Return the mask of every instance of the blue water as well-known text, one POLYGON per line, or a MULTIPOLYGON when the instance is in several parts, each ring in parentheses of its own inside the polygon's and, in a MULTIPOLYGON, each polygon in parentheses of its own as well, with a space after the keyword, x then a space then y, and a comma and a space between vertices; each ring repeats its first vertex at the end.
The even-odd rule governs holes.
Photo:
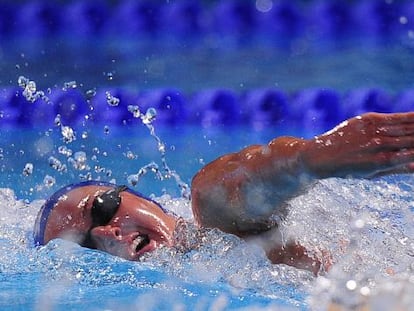
MULTIPOLYGON (((306 309, 306 290, 298 280, 309 282, 312 278, 308 273, 298 273, 292 268, 273 266, 266 259, 261 250, 246 245, 237 238, 213 231, 211 242, 188 254, 175 254, 165 249, 140 263, 128 262, 100 252, 88 250, 64 241, 55 241, 39 249, 33 248, 31 234, 35 216, 43 200, 62 185, 84 179, 90 172, 92 178, 127 183, 127 177, 149 162, 154 161, 160 165, 160 154, 155 140, 142 124, 126 128, 114 127, 107 131, 99 127, 89 128, 87 137, 77 139, 70 143, 63 143, 60 128, 52 126, 48 129, 7 129, 0 134, 1 146, 9 146, 2 151, 2 163, 1 194, 3 205, 0 216, 2 237, 0 245, 2 249, 1 268, 1 293, 0 305, 3 310, 46 310, 78 310, 80 304, 84 310, 100 310, 116 306, 126 310, 137 308, 145 310, 157 310, 183 307, 187 310, 200 309, 237 309, 245 307, 292 307, 296 309, 306 309), (72 166, 68 155, 59 151, 62 146, 74 154, 80 151, 85 152, 87 158, 85 170, 72 166), (53 155, 69 168, 62 173, 49 166, 49 159, 53 155), (23 169, 29 163, 33 163, 33 173, 24 175, 23 169), (45 176, 53 177, 54 183, 45 182, 45 176), (238 259, 243 253, 243 260, 238 259)), ((253 131, 239 127, 229 128, 202 129, 198 127, 184 126, 178 128, 161 126, 155 131, 167 146, 166 160, 170 168, 179 174, 184 182, 190 183, 192 175, 205 164, 225 152, 233 152, 254 142, 266 142, 275 135, 284 133, 286 129, 275 128, 267 131, 253 131)), ((141 178, 136 189, 154 197, 176 213, 192 220, 189 202, 179 198, 179 190, 174 180, 160 180, 150 173, 141 178)))
MULTIPOLYGON (((412 225, 414 203, 412 196, 413 176, 404 175, 368 181, 330 179, 319 183, 308 193, 292 201, 289 215, 282 229, 286 236, 294 236, 310 249, 330 249, 336 266, 329 274, 315 278, 309 273, 282 265, 271 265, 260 249, 233 236, 212 230, 201 245, 187 254, 164 248, 148 255, 140 262, 129 262, 101 252, 85 249, 66 241, 56 240, 43 247, 33 248, 31 232, 36 214, 45 197, 64 184, 82 179, 89 171, 93 177, 125 183, 128 175, 134 173, 149 161, 160 162, 160 155, 154 137, 150 136, 146 127, 138 125, 127 129, 114 128, 104 134, 101 128, 92 128, 87 138, 80 138, 70 143, 63 143, 61 133, 52 126, 45 136, 45 130, 13 129, 2 133, 1 140, 7 148, 3 150, 0 220, 0 244, 0 306, 2 310, 80 310, 122 309, 159 310, 170 309, 197 310, 239 310, 255 308, 259 310, 325 310, 328 304, 335 301, 349 307, 356 301, 369 298, 370 305, 375 306, 378 302, 381 286, 400 286, 405 294, 410 292, 414 232, 412 225), (69 157, 57 150, 63 145, 74 152, 85 151, 89 168, 81 170, 70 165, 69 157), (69 166, 67 172, 58 172, 47 164, 51 154, 69 166), (34 163, 33 173, 27 176, 22 172, 26 163, 34 163), (42 149, 44 153, 33 152, 39 140, 51 148, 42 149), (97 163, 107 171, 97 173, 93 166, 97 163), (55 177, 55 183, 44 182, 46 175, 55 177), (346 288, 349 281, 356 282, 357 289, 346 288), (129 151, 138 156, 132 159, 125 154, 129 151), (371 289, 370 295, 362 295, 366 287, 371 289), (110 168, 112 175, 106 175, 110 168)), ((223 153, 237 150, 254 142, 265 142, 275 135, 284 134, 292 130, 275 128, 264 131, 254 131, 242 128, 208 129, 185 127, 178 129, 158 127, 156 133, 168 145, 166 157, 169 167, 179 173, 183 181, 190 182, 192 175, 205 163, 223 153)), ((172 180, 159 180, 151 173, 140 179, 137 189, 152 196, 167 208, 192 221, 189 201, 179 197, 178 185, 172 180)))
MULTIPOLYGON (((282 265, 271 265, 260 249, 233 236, 212 230, 198 248, 184 254, 165 248, 148 255, 140 262, 128 262, 101 252, 85 249, 66 241, 56 240, 43 247, 33 248, 31 233, 36 214, 45 198, 63 185, 90 178, 127 184, 129 176, 152 161, 162 167, 162 158, 155 139, 141 123, 121 127, 98 125, 74 128, 77 140, 65 143, 59 125, 47 124, 35 129, 13 126, 0 129, 0 310, 268 310, 326 310, 331 303, 339 303, 346 310, 354 310, 356 305, 365 303, 373 310, 391 310, 414 305, 414 282, 413 177, 409 175, 394 176, 370 181, 329 179, 317 183, 313 189, 289 203, 290 213, 282 228, 286 237, 295 237, 301 243, 316 252, 322 249, 331 251, 335 265, 330 273, 316 278, 309 273, 282 265), (65 167, 51 167, 51 157, 65 167), (78 155, 85 155, 85 162, 75 161, 78 155)), ((246 45, 214 38, 210 41, 161 44, 161 41, 103 41, 87 38, 88 44, 58 39, 33 40, 26 38, 1 42, 0 84, 7 87, 16 86, 18 77, 25 76, 36 81, 39 89, 61 89, 66 82, 75 81, 82 93, 98 88, 124 87, 135 90, 169 87, 177 88, 187 93, 209 88, 227 88, 240 93, 256 88, 275 87, 291 93, 313 87, 333 88, 339 92, 366 87, 376 87, 394 94, 412 87, 413 76, 412 45, 393 42, 363 45, 347 42, 322 45, 303 38, 284 49, 276 49, 270 42, 246 45)), ((166 162, 189 185, 192 177, 204 164, 223 154, 236 151, 250 144, 265 143, 274 137, 282 135, 314 136, 327 128, 297 128, 268 126, 258 130, 246 124, 235 127, 185 125, 165 126, 154 121, 156 133, 166 146, 166 162)), ((160 179, 150 172, 141 178, 135 189, 153 197, 166 207, 192 222, 189 202, 181 197, 176 181, 171 178, 160 179)))

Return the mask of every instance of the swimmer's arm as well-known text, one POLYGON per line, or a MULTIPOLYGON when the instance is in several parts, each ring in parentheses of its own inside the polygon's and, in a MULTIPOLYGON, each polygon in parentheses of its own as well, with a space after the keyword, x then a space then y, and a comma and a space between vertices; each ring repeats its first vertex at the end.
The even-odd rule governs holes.
POLYGON ((414 168, 414 113, 383 114, 369 113, 342 123, 327 133, 309 140, 291 137, 276 138, 267 145, 261 146, 251 146, 237 153, 226 155, 210 163, 197 173, 192 182, 192 203, 195 219, 201 226, 216 227, 224 231, 242 236, 255 234, 266 230, 275 225, 274 220, 284 215, 287 201, 304 192, 308 186, 319 179, 333 177, 348 178, 346 177, 369 178, 399 172, 412 172, 414 168))
POLYGON ((306 140, 293 137, 283 137, 272 140, 268 145, 255 145, 246 148, 237 153, 229 154, 223 156, 209 164, 197 173, 192 182, 192 207, 195 218, 199 225, 207 227, 216 227, 224 231, 242 236, 256 234, 275 226, 275 221, 283 217, 286 202, 300 193, 314 180, 304 169, 300 159, 301 151, 306 145, 306 140))

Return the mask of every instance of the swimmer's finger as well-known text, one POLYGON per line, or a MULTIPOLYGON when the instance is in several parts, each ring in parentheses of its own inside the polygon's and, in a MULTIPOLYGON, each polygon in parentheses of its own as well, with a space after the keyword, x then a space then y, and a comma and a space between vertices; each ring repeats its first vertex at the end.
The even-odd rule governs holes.
POLYGON ((403 125, 400 124, 396 125, 382 126, 377 129, 377 134, 384 136, 396 137, 401 136, 407 136, 414 135, 414 124, 405 124, 403 125))
POLYGON ((384 125, 389 125, 396 124, 394 125, 401 124, 405 124, 414 123, 414 112, 409 112, 407 113, 397 113, 385 114, 373 113, 371 114, 371 118, 373 118, 375 122, 376 120, 374 119, 378 119, 379 122, 384 125))
POLYGON ((381 165, 390 167, 391 170, 400 166, 406 166, 414 162, 414 150, 412 149, 403 149, 403 150, 391 152, 381 152, 377 154, 377 162, 381 165))
POLYGON ((406 149, 414 148, 414 138, 410 136, 400 136, 396 137, 385 137, 377 138, 373 139, 373 142, 376 146, 376 150, 389 150, 393 151, 402 152, 406 149))

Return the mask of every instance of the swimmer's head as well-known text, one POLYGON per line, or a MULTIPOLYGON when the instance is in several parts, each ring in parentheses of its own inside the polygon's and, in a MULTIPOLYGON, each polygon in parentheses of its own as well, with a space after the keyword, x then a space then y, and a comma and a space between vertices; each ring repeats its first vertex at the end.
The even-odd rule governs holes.
POLYGON ((172 237, 176 222, 175 217, 165 212, 160 205, 123 186, 119 187, 112 184, 100 182, 86 182, 69 186, 59 190, 47 200, 41 209, 37 218, 34 231, 34 240, 36 245, 42 245, 55 238, 61 238, 75 242, 83 246, 101 250, 129 260, 137 260, 143 253, 154 250, 160 245, 172 246, 172 237))

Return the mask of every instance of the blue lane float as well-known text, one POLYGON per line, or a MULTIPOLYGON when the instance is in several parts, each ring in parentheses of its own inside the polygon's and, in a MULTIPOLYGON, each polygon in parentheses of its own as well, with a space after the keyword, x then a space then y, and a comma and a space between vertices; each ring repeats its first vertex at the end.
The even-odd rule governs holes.
POLYGON ((118 6, 112 7, 111 12, 112 13, 108 20, 106 31, 109 35, 114 35, 117 37, 133 37, 145 35, 152 35, 158 32, 159 18, 159 7, 154 1, 146 0, 137 1, 133 0, 120 1, 118 6))
POLYGON ((144 114, 149 108, 155 108, 157 112, 156 119, 159 123, 172 125, 177 124, 183 124, 187 122, 187 115, 188 111, 186 105, 186 101, 184 97, 180 91, 173 89, 156 89, 142 92, 138 95, 138 99, 136 103, 140 108, 144 114))
POLYGON ((344 96, 342 105, 344 110, 344 117, 347 118, 367 112, 373 111, 377 112, 386 113, 396 111, 394 107, 393 108, 392 97, 388 93, 380 89, 374 88, 362 88, 352 90, 344 96))
MULTIPOLYGON (((15 35, 19 35, 26 38, 31 37, 37 38, 42 37, 46 37, 61 34, 62 26, 61 22, 62 20, 62 11, 60 6, 52 2, 46 1, 37 0, 33 1, 30 1, 18 7, 15 7, 15 16, 16 20, 14 24, 15 27, 13 32, 15 35)), ((10 17, 6 18, 10 20, 10 17)))
POLYGON ((236 93, 230 90, 222 89, 212 89, 208 90, 203 90, 195 93, 190 100, 189 109, 189 120, 205 127, 213 127, 221 124, 232 125, 238 124, 241 118, 242 112, 236 93))
POLYGON ((69 2, 65 8, 63 17, 64 23, 63 32, 68 35, 83 36, 94 36, 105 33, 105 28, 111 16, 110 9, 106 1, 79 1, 69 2))
POLYGON ((54 116, 60 115, 60 122, 64 125, 74 125, 82 122, 85 120, 85 116, 89 113, 85 98, 81 92, 77 89, 70 89, 64 91, 56 90, 49 95, 50 103, 46 102, 41 102, 37 110, 49 109, 45 107, 51 106, 53 109, 54 116))
POLYGON ((407 89, 409 90, 405 90, 396 96, 396 98, 393 103, 393 107, 394 111, 405 112, 414 111, 414 89, 407 89))
POLYGON ((295 123, 307 127, 305 128, 318 127, 322 127, 329 128, 336 125, 344 116, 341 105, 340 95, 335 90, 328 89, 311 88, 313 89, 305 89, 297 93, 292 99, 291 112, 291 116, 295 123))
POLYGON ((347 38, 351 33, 350 25, 352 24, 352 16, 348 5, 341 1, 316 1, 314 5, 311 6, 309 13, 306 17, 306 22, 311 32, 315 33, 316 36, 330 39, 339 38, 347 38))
POLYGON ((171 34, 171 33, 178 36, 186 36, 193 37, 198 35, 201 33, 203 26, 202 17, 204 17, 202 7, 199 1, 191 0, 184 0, 176 2, 172 5, 161 6, 159 15, 160 19, 160 30, 162 33, 171 34))
POLYGON ((337 40, 347 34, 359 36, 364 35, 369 39, 393 35, 397 31, 408 31, 404 24, 412 23, 412 4, 409 0, 391 1, 364 0, 360 1, 336 2, 326 0, 314 1, 239 1, 235 0, 221 1, 177 1, 166 3, 157 1, 143 0, 112 1, 108 0, 88 1, 73 1, 59 4, 51 1, 34 0, 23 3, 0 4, 0 17, 4 16, 0 24, 0 32, 4 33, 38 37, 64 35, 94 37, 99 36, 128 37, 146 35, 156 35, 169 36, 173 35, 186 36, 218 34, 246 38, 248 34, 257 35, 265 35, 272 39, 300 35, 307 37, 312 36, 337 40), (407 16, 407 22, 401 23, 400 17, 407 16))
POLYGON ((112 88, 110 89, 101 89, 97 90, 95 95, 90 100, 89 112, 88 114, 89 118, 88 122, 101 125, 121 125, 131 123, 133 116, 128 111, 128 105, 132 105, 136 103, 136 94, 128 90, 124 90, 117 88, 112 88))
POLYGON ((41 126, 52 127, 58 124, 74 126, 101 125, 113 125, 120 126, 140 123, 147 110, 153 107, 156 111, 155 125, 174 126, 180 124, 191 124, 206 127, 248 125, 258 128, 269 126, 296 126, 329 128, 341 121, 356 115, 371 111, 388 113, 414 110, 414 89, 408 89, 393 95, 384 90, 376 88, 361 88, 342 93, 332 89, 320 88, 303 89, 292 93, 287 93, 281 90, 272 88, 254 89, 240 93, 227 89, 207 89, 188 94, 172 88, 154 89, 139 92, 121 88, 100 89, 84 92, 80 88, 54 89, 49 93, 26 98, 21 88, 5 87, 0 90, 0 126, 41 126))
POLYGON ((368 36, 381 37, 393 34, 398 27, 399 21, 399 17, 404 15, 401 5, 402 1, 387 1, 365 0, 357 1, 354 5, 350 7, 352 14, 355 27, 355 32, 368 36))
POLYGON ((289 100, 287 94, 279 90, 265 88, 267 89, 258 89, 247 92, 241 102, 241 108, 243 112, 243 122, 252 124, 255 127, 261 127, 275 125, 280 125, 289 122, 290 111, 289 108, 289 100))
POLYGON ((256 8, 257 32, 265 36, 269 36, 273 39, 278 38, 293 38, 298 36, 303 30, 305 25, 302 12, 297 5, 289 1, 280 1, 269 4, 266 6, 260 6, 256 8))
POLYGON ((19 90, 16 86, 16 88, 4 88, 0 90, 0 125, 5 126, 14 125, 18 124, 21 113, 23 109, 23 105, 26 101, 20 93, 19 95, 19 90))

